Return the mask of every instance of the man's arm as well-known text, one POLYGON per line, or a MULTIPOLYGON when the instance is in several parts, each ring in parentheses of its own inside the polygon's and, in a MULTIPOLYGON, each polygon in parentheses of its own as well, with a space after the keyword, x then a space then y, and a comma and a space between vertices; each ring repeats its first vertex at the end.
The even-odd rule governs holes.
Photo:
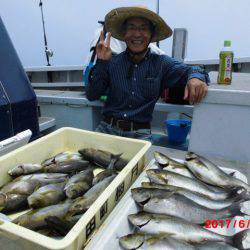
POLYGON ((97 100, 103 95, 104 95, 106 90, 107 90, 109 83, 108 65, 109 61, 98 59, 95 66, 93 68, 89 75, 89 83, 86 87, 86 96, 89 101, 92 101, 97 100))
POLYGON ((164 87, 166 88, 174 86, 186 86, 185 90, 184 99, 189 100, 190 104, 195 104, 200 102, 206 95, 208 90, 207 86, 210 80, 208 75, 204 70, 197 66, 189 66, 174 59, 167 56, 163 56, 164 63, 163 72, 163 79, 164 87))
POLYGON ((88 99, 88 100, 93 101, 99 99, 105 92, 108 87, 110 80, 108 72, 108 68, 109 60, 110 60, 112 56, 112 52, 110 46, 110 42, 111 34, 109 33, 107 34, 107 38, 105 42, 104 32, 102 31, 100 35, 100 41, 96 48, 97 61, 95 66, 93 68, 92 72, 90 72, 89 79, 89 83, 86 87, 86 95, 88 99))

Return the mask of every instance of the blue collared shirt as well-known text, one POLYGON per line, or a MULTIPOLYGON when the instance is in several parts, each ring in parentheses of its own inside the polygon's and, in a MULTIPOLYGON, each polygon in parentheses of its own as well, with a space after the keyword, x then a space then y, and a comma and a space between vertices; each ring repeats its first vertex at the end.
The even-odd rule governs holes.
POLYGON ((133 63, 127 50, 113 57, 109 61, 99 60, 98 59, 89 78, 89 83, 86 87, 86 95, 89 101, 98 100, 101 95, 107 95, 107 100, 103 109, 103 114, 106 116, 111 116, 116 118, 138 122, 151 122, 154 107, 163 90, 163 89, 174 86, 185 86, 190 79, 197 78, 207 83, 210 81, 208 75, 202 68, 195 66, 189 66, 174 59, 166 55, 160 55, 153 53, 149 50, 144 59, 138 64, 133 63))

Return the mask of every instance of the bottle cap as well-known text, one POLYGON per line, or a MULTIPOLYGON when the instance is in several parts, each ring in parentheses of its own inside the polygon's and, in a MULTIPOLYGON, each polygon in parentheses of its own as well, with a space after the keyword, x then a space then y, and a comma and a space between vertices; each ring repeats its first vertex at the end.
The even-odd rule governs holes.
POLYGON ((224 47, 230 47, 231 45, 231 41, 229 40, 225 40, 224 43, 224 47))

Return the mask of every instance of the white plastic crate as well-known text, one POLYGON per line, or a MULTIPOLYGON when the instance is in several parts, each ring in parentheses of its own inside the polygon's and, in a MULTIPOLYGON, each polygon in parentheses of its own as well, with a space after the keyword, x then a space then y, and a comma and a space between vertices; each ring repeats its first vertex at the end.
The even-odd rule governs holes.
POLYGON ((129 161, 126 166, 113 181, 98 198, 67 235, 63 238, 59 240, 47 237, 33 231, 10 222, 5 222, 0 220, 0 249, 11 250, 29 250, 56 249, 71 250, 81 249, 86 242, 90 239, 93 232, 99 227, 143 169, 145 161, 145 154, 151 145, 151 142, 126 138, 99 133, 71 128, 62 128, 27 145, 1 157, 0 158, 0 167, 1 171, 0 180, 0 186, 11 180, 7 173, 7 171, 17 164, 22 163, 39 163, 63 151, 77 151, 78 149, 91 147, 97 149, 105 150, 114 153, 123 153, 122 157, 129 161))

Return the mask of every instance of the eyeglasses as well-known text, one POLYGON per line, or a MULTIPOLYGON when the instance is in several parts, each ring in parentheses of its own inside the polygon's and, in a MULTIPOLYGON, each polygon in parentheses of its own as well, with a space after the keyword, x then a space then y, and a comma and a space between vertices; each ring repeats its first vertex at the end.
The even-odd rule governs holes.
POLYGON ((145 25, 137 26, 132 24, 128 24, 126 27, 126 31, 129 32, 134 32, 138 30, 139 32, 144 33, 149 32, 150 30, 150 29, 149 25, 145 25))

